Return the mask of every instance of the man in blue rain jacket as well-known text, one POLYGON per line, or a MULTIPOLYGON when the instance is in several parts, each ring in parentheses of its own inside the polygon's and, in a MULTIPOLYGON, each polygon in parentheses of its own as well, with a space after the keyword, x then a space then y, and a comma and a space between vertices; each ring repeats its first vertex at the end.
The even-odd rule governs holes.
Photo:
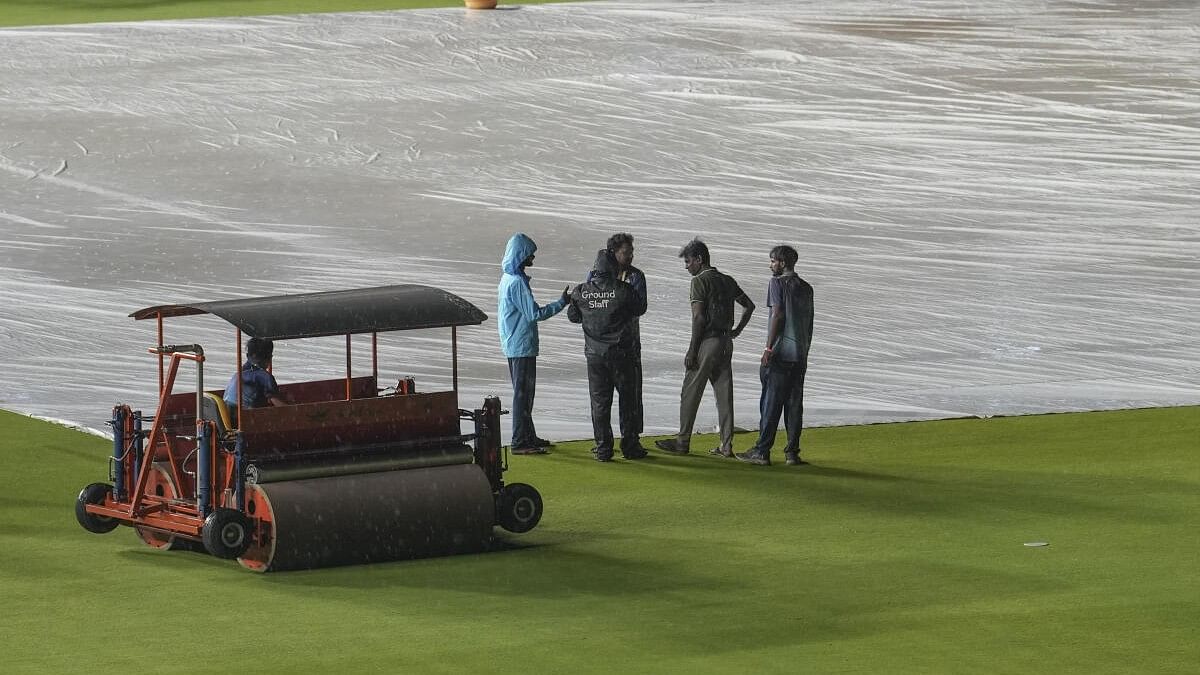
POLYGON ((498 287, 498 327, 502 349, 508 361, 510 377, 513 386, 511 451, 515 454, 543 454, 551 444, 537 436, 532 418, 536 379, 536 359, 539 348, 539 342, 537 322, 547 319, 562 311, 567 306, 569 286, 557 301, 541 307, 535 301, 525 269, 533 264, 537 245, 526 235, 518 232, 508 241, 502 262, 503 276, 498 287))

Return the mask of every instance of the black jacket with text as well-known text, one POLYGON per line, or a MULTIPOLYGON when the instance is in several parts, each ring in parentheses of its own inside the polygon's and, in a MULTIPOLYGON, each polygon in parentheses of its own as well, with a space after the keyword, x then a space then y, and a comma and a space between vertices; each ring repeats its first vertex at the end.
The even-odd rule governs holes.
POLYGON ((567 318, 574 323, 582 323, 585 339, 585 355, 589 358, 615 358, 632 357, 636 350, 637 335, 635 319, 646 312, 647 302, 631 285, 615 278, 616 262, 611 253, 602 249, 598 254, 590 280, 576 287, 570 295, 567 318))

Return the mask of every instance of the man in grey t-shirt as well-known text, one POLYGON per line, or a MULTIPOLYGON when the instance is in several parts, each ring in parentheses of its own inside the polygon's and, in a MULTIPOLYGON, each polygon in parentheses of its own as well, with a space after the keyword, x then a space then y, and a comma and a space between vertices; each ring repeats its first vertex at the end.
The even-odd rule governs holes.
POLYGON ((773 276, 769 284, 767 302, 769 309, 767 346, 761 359, 760 377, 763 387, 760 402, 760 431, 758 440, 752 450, 735 455, 740 460, 759 465, 769 465, 781 414, 784 416, 788 440, 785 449, 786 463, 790 465, 807 464, 799 458, 803 410, 803 389, 812 334, 814 312, 812 287, 795 273, 794 268, 798 255, 794 248, 781 244, 770 251, 770 266, 773 276))

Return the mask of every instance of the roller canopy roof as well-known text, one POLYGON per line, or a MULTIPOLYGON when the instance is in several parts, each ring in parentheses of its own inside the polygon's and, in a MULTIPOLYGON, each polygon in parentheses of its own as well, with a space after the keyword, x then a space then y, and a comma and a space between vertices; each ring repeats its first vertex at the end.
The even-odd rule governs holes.
POLYGON ((382 287, 219 301, 150 306, 129 315, 136 319, 204 314, 212 314, 224 319, 252 337, 271 339, 286 339, 481 324, 488 316, 473 304, 456 295, 437 288, 421 285, 395 285, 382 287))

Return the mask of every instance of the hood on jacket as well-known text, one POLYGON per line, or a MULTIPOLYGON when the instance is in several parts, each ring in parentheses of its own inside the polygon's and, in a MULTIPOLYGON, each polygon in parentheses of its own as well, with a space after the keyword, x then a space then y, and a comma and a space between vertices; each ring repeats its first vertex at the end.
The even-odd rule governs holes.
POLYGON ((614 278, 617 267, 616 259, 611 252, 606 249, 602 249, 598 251, 596 260, 593 269, 596 276, 601 276, 610 278, 614 278))
POLYGON ((537 246, 532 239, 523 233, 516 233, 509 240, 502 261, 502 268, 505 274, 522 275, 520 264, 537 250, 537 246))

